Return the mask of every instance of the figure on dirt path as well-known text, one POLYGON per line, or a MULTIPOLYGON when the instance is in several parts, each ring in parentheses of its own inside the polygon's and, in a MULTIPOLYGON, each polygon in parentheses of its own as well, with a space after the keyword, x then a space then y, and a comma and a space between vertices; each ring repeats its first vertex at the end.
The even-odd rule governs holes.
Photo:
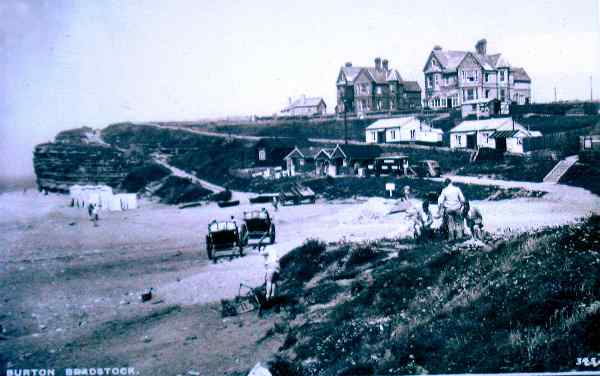
POLYGON ((269 236, 266 232, 257 243, 258 251, 265 259, 265 277, 266 293, 265 298, 268 303, 275 295, 276 287, 280 267, 279 262, 279 256, 277 251, 277 247, 269 246, 268 248, 264 241, 269 236))
POLYGON ((89 214, 91 220, 94 224, 94 228, 98 226, 97 222, 99 219, 99 209, 97 204, 91 203, 88 206, 88 216, 89 214))
POLYGON ((463 226, 464 228, 462 213, 463 206, 465 199, 461 190, 453 184, 451 180, 448 178, 444 182, 445 186, 438 199, 438 212, 442 214, 443 218, 443 223, 446 227, 448 232, 448 240, 453 240, 463 238, 463 226))
POLYGON ((483 240, 483 219, 480 211, 476 208, 470 206, 469 199, 464 202, 463 215, 466 221, 466 224, 470 231, 473 238, 479 240, 483 240))

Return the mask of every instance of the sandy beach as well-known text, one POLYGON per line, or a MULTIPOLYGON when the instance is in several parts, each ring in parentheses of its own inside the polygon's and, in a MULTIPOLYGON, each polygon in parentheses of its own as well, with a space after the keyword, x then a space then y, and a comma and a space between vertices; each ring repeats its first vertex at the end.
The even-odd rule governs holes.
MULTIPOLYGON (((46 367, 50 364, 57 368, 71 366, 75 363, 91 367, 109 362, 133 366, 150 374, 182 374, 191 369, 208 369, 210 374, 219 374, 253 365, 278 347, 277 340, 265 341, 257 346, 261 328, 266 330, 272 323, 269 319, 259 320, 254 315, 226 320, 220 317, 219 300, 236 296, 240 282, 257 287, 264 277, 263 258, 250 246, 243 258, 222 258, 215 265, 207 259, 204 241, 209 220, 235 217, 240 222, 244 211, 263 207, 243 201, 239 207, 219 208, 214 204, 185 209, 160 204, 143 199, 138 210, 118 212, 101 212, 98 228, 89 221, 86 210, 70 207, 68 196, 52 194, 46 196, 30 190, 26 193, 16 192, 0 194, 0 321, 7 339, 0 342, 1 359, 15 366, 46 367), (152 287, 155 296, 151 302, 141 303, 138 295, 152 287)), ((318 201, 315 205, 283 206, 276 212, 267 204, 277 227, 277 249, 282 254, 300 245, 308 238, 336 241, 343 239, 353 241, 410 236, 411 225, 403 214, 385 215, 392 202, 382 199, 371 199, 335 203, 318 201)), ((483 212, 486 230, 494 232, 509 229, 516 231, 567 223, 594 212, 600 212, 600 198, 582 189, 560 185, 502 182, 504 186, 519 187, 547 191, 545 197, 496 201, 476 201, 472 203, 483 212)), ((497 182, 464 178, 472 183, 501 185, 497 182)))

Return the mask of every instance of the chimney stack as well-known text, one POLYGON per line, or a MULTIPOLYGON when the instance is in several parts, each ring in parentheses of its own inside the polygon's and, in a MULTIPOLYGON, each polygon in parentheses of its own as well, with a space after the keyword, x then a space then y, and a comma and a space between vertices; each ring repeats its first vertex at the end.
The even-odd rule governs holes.
POLYGON ((383 67, 384 72, 385 71, 388 71, 388 65, 389 61, 387 59, 383 59, 382 63, 383 67))
POLYGON ((352 67, 352 63, 350 62, 346 62, 345 65, 347 67, 352 67))
POLYGON ((443 48, 439 45, 435 45, 433 48, 434 51, 441 51, 442 49, 443 48))
POLYGON ((375 60, 375 66, 376 70, 380 70, 381 68, 381 59, 380 57, 376 57, 375 60))
POLYGON ((487 45, 487 41, 486 39, 482 39, 477 42, 475 47, 477 54, 482 55, 486 55, 487 45))

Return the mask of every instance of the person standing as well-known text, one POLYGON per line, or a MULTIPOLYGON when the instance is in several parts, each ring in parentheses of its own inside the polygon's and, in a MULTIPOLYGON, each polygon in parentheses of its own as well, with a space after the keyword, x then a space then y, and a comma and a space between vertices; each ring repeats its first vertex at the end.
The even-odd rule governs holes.
POLYGON ((438 212, 443 213, 444 222, 447 227, 448 235, 447 233, 448 240, 453 240, 462 238, 463 234, 463 225, 462 210, 465 199, 461 189, 454 185, 448 177, 444 183, 445 186, 438 199, 438 212))
POLYGON ((258 251, 265 259, 264 268, 265 266, 265 289, 266 287, 265 299, 267 303, 275 296, 276 285, 280 268, 279 257, 276 247, 273 246, 267 247, 264 242, 268 235, 265 233, 258 242, 258 251))

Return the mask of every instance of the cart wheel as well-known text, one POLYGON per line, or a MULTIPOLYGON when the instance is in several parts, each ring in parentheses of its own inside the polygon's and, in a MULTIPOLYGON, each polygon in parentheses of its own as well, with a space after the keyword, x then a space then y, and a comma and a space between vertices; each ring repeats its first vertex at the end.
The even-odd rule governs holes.
POLYGON ((206 242, 206 247, 207 255, 209 260, 213 260, 213 251, 211 242, 209 237, 207 235, 206 242))
POLYGON ((270 244, 271 244, 275 243, 276 234, 275 225, 273 224, 271 225, 270 238, 270 244))

